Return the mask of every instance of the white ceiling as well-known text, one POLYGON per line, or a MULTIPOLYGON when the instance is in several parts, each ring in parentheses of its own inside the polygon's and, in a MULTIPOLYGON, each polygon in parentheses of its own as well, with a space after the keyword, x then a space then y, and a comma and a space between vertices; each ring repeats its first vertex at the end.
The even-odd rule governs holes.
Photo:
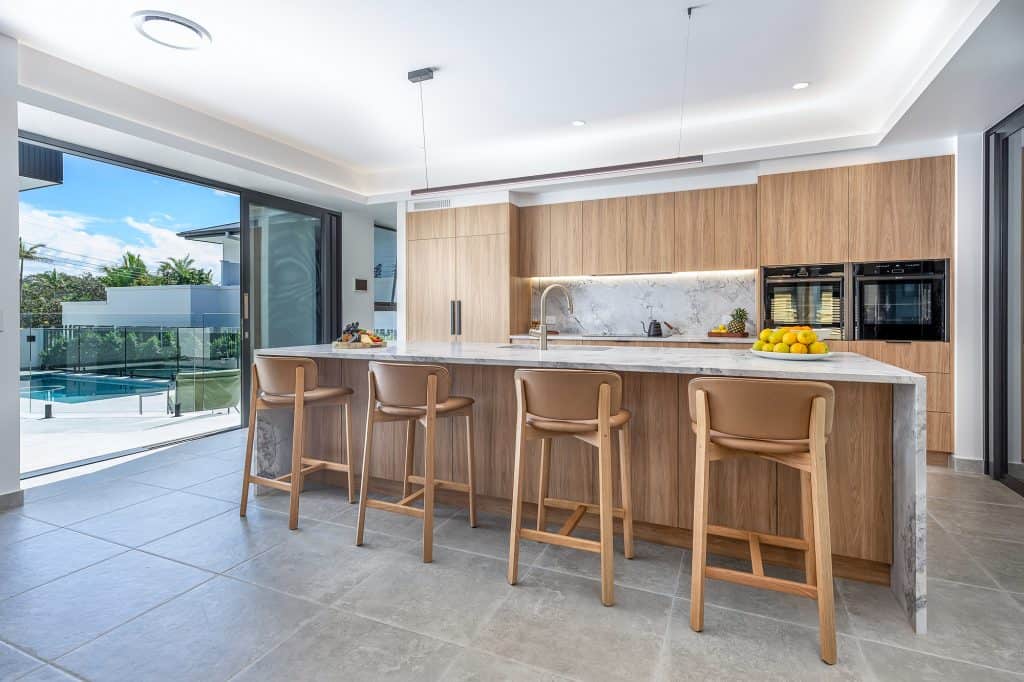
MULTIPOLYGON (((212 45, 193 53, 162 48, 138 36, 129 17, 136 4, 122 1, 6 0, 0 7, 0 30, 43 52, 285 144, 351 171, 350 190, 370 196, 424 186, 418 90, 404 78, 408 69, 439 66, 436 80, 423 84, 432 186, 676 156, 686 30, 685 1, 523 0, 514 3, 398 0, 364 1, 168 0, 153 8, 179 13, 203 24, 213 36, 212 45), (586 119, 586 128, 570 127, 572 119, 586 119)), ((694 13, 682 153, 736 153, 750 159, 783 154, 789 145, 803 152, 841 148, 845 141, 885 135, 993 6, 995 0, 712 0, 694 13), (795 81, 813 82, 807 90, 792 91, 795 81)))

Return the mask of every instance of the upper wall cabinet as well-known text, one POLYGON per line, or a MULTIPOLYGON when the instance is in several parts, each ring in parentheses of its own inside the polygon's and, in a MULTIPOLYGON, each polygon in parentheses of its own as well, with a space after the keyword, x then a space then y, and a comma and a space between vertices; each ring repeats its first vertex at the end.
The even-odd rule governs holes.
POLYGON ((582 201, 558 204, 519 208, 519 275, 525 277, 557 275, 583 275, 582 258, 582 201))
POLYGON ((407 213, 406 224, 407 240, 450 238, 455 236, 455 211, 451 209, 441 209, 439 210, 422 211, 407 213))
POLYGON ((714 257, 715 201, 715 190, 708 189, 679 192, 675 193, 675 215, 674 270, 682 272, 711 269, 714 257))
POLYGON ((757 185, 743 185, 730 187, 680 192, 675 194, 675 212, 674 271, 736 269, 748 269, 757 267, 757 185))
POLYGON ((582 256, 583 270, 585 274, 622 274, 628 272, 628 251, 627 202, 626 197, 585 201, 582 206, 582 233, 584 246, 582 256))
POLYGON ((850 167, 850 260, 858 261, 945 258, 951 257, 954 192, 954 168, 952 156, 943 156, 850 167))
POLYGON ((760 265, 773 265, 835 263, 849 261, 849 167, 761 176, 757 186, 760 265))
POLYGON ((520 233, 518 263, 519 261, 518 275, 526 277, 552 275, 551 262, 550 235, 550 205, 523 207, 519 208, 519 227, 520 233))
POLYGON ((627 197, 627 217, 628 239, 627 257, 629 273, 649 273, 672 272, 674 264, 675 216, 674 195, 670 193, 627 197))
POLYGON ((455 209, 455 236, 462 237, 504 234, 509 231, 510 221, 510 204, 506 203, 460 207, 455 209))

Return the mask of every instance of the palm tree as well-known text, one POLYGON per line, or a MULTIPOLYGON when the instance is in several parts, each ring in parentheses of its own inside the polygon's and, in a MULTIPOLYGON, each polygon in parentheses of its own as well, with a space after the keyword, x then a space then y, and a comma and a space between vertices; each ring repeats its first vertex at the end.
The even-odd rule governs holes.
POLYGON ((116 287, 146 285, 150 283, 150 275, 147 267, 140 255, 127 251, 123 255, 120 263, 110 266, 103 266, 103 276, 100 278, 104 285, 116 287))
POLYGON ((159 264, 158 274, 164 281, 174 284, 209 284, 212 280, 212 272, 195 267, 195 261, 189 254, 181 258, 171 257, 159 264))
POLYGON ((19 235, 19 259, 20 263, 19 272, 19 298, 23 289, 24 275, 24 267, 25 261, 35 261, 44 262, 50 260, 39 253, 41 249, 45 248, 45 244, 40 243, 27 245, 19 235))

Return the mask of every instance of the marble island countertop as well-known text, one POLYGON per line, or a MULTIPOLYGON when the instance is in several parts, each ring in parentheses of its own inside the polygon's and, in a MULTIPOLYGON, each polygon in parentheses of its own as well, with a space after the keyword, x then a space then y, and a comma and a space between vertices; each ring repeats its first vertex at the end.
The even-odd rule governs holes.
POLYGON ((724 349, 690 348, 554 345, 543 351, 526 344, 414 342, 400 343, 377 349, 335 349, 329 344, 260 349, 259 354, 346 359, 371 359, 448 364, 470 364, 527 367, 582 368, 629 372, 760 377, 870 383, 925 385, 925 377, 854 353, 834 353, 819 361, 789 361, 760 357, 753 354, 724 349))
MULTIPOLYGON (((691 343, 716 343, 745 345, 749 346, 757 339, 753 336, 743 338, 727 337, 714 337, 691 335, 678 335, 659 337, 650 337, 638 335, 592 334, 568 334, 560 333, 549 335, 549 342, 564 341, 607 341, 624 342, 691 343)), ((538 336, 527 334, 510 335, 510 339, 518 341, 537 340, 538 336)))

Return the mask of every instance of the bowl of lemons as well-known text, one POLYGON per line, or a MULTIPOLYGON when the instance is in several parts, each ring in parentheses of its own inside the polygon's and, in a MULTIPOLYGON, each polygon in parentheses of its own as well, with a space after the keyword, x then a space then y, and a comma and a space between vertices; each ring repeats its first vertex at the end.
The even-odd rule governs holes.
POLYGON ((827 344, 818 338, 817 334, 808 326, 793 326, 762 330, 751 349, 755 355, 783 360, 798 361, 812 361, 825 359, 831 354, 827 344))

